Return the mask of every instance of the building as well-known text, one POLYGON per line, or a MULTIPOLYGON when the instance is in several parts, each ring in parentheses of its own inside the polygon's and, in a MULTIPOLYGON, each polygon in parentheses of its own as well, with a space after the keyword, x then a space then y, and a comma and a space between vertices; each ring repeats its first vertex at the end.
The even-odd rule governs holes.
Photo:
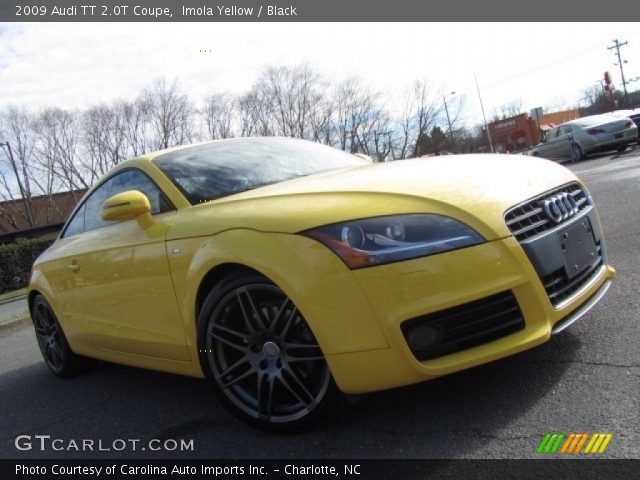
POLYGON ((544 114, 540 117, 539 126, 541 133, 546 134, 547 131, 554 127, 558 125, 581 117, 579 109, 572 109, 570 110, 560 111, 556 112, 552 112, 544 114))
POLYGON ((544 114, 537 120, 524 113, 508 118, 496 121, 488 124, 489 132, 491 136, 495 152, 512 152, 521 150, 538 144, 546 131, 557 125, 580 117, 579 110, 570 110, 548 113, 544 114))
POLYGON ((68 191, 47 195, 32 197, 29 202, 31 213, 34 221, 32 225, 28 220, 27 210, 25 207, 25 203, 22 199, 0 202, 0 233, 11 233, 19 231, 61 224, 66 220, 73 210, 78 201, 79 201, 87 190, 78 190, 73 192, 68 191))

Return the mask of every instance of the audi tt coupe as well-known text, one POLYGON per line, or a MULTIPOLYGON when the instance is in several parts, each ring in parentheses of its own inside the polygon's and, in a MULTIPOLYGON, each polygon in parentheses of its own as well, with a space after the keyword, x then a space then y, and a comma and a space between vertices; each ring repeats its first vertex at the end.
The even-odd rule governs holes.
POLYGON ((605 294, 616 271, 607 265, 603 235, 593 202, 585 186, 564 166, 534 157, 483 154, 437 157, 377 163, 316 143, 282 138, 245 138, 204 143, 152 153, 121 163, 97 183, 79 203, 54 244, 37 259, 33 267, 28 298, 37 340, 50 371, 63 378, 83 370, 91 358, 208 379, 222 403, 240 418, 258 427, 277 429, 305 426, 334 410, 345 394, 359 394, 420 382, 496 360, 539 345, 583 316, 605 294))

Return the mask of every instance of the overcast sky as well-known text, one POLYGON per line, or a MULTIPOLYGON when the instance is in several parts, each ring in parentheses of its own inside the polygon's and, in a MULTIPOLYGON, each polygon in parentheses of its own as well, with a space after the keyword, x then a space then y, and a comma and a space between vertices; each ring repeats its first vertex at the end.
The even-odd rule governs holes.
MULTIPOLYGON (((620 75, 613 52, 606 49, 615 38, 629 43, 622 51, 627 79, 640 76, 640 23, 565 24, 465 23, 246 23, 92 23, 0 24, 0 108, 9 104, 23 104, 33 108, 52 106, 74 109, 120 97, 133 98, 144 87, 160 76, 177 79, 196 102, 212 90, 246 91, 265 65, 289 65, 305 63, 334 81, 358 74, 373 88, 382 92, 391 111, 398 105, 400 93, 417 79, 429 79, 441 93, 454 91, 467 97, 464 115, 470 124, 481 121, 473 74, 477 75, 487 115, 502 104, 521 99, 524 110, 539 106, 570 106, 578 102, 581 91, 601 80, 604 70, 610 70, 615 83, 621 87, 620 75)), ((629 84, 631 91, 640 88, 639 81, 629 84)))

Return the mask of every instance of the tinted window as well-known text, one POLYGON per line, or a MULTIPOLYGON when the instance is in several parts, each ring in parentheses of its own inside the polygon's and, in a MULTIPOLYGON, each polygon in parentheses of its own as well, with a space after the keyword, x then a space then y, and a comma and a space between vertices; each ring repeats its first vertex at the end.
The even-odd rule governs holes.
POLYGON ((74 216, 67 226, 64 233, 64 237, 65 237, 84 232, 84 218, 85 206, 83 205, 75 214, 74 216))
POLYGON ((151 203, 151 213, 155 214, 170 210, 171 208, 159 189, 145 174, 138 170, 130 169, 117 174, 106 181, 95 190, 76 214, 65 230, 64 237, 90 230, 114 223, 103 221, 100 215, 102 205, 105 200, 114 195, 129 190, 137 190, 145 194, 151 203))
POLYGON ((290 179, 335 169, 365 165, 369 162, 334 148, 308 141, 280 138, 250 138, 211 143, 187 148, 160 156, 155 163, 183 193, 192 205, 240 192, 290 179))

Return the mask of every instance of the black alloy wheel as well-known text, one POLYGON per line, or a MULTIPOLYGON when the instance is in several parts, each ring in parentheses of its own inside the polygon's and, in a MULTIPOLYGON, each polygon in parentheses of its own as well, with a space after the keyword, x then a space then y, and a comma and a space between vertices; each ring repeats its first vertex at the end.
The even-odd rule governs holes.
POLYGON ((207 377, 212 383, 216 392, 226 406, 241 419, 254 426, 273 430, 294 429, 313 423, 336 407, 340 397, 323 354, 309 326, 296 306, 281 289, 259 274, 243 272, 224 279, 210 292, 200 312, 198 330, 200 362, 207 377))
POLYGON ((73 353, 69 345, 58 320, 52 308, 42 295, 37 295, 35 298, 31 307, 31 315, 35 330, 36 338, 46 364, 53 373, 61 378, 65 378, 79 373, 90 364, 89 359, 86 359, 73 353))

